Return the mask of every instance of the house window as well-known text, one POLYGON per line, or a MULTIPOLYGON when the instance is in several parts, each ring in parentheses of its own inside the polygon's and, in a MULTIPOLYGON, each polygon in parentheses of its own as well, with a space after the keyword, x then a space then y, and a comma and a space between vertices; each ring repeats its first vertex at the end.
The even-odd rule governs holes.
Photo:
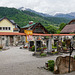
POLYGON ((3 30, 6 30, 5 26, 4 28, 3 26, 3 30))
POLYGON ((2 27, 0 27, 0 30, 2 30, 2 27))
POLYGON ((11 30, 10 26, 9 29, 10 30, 11 30))
POLYGON ((7 27, 7 30, 11 30, 11 28, 9 27, 7 27))
POLYGON ((9 27, 0 27, 0 30, 11 30, 11 28, 9 27))
POLYGON ((7 26, 6 29, 7 31, 7 26))

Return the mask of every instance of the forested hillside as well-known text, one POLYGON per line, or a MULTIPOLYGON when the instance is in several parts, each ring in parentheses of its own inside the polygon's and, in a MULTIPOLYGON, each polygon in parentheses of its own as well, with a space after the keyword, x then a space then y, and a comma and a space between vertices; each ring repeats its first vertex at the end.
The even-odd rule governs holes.
POLYGON ((44 17, 39 15, 25 10, 23 11, 24 10, 19 10, 15 8, 14 8, 0 7, 0 18, 4 17, 5 16, 8 18, 13 20, 21 27, 27 24, 28 24, 29 21, 39 22, 43 24, 45 26, 54 25, 58 26, 60 23, 65 22, 63 23, 68 23, 69 21, 69 20, 64 18, 50 17, 44 17))

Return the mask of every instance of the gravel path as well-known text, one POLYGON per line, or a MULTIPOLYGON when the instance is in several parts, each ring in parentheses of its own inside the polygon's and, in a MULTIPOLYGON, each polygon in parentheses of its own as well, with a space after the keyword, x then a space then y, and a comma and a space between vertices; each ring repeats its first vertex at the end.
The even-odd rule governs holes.
MULTIPOLYGON (((8 50, 0 52, 0 75, 56 75, 54 74, 49 71, 44 70, 43 68, 41 69, 40 67, 43 67, 46 61, 51 60, 55 60, 57 56, 53 56, 42 58, 37 58, 32 56, 32 53, 34 52, 29 52, 28 50, 24 49, 19 49, 19 47, 12 47, 8 50)), ((64 74, 67 75, 75 75, 75 72, 73 72, 69 74, 64 74)), ((73 56, 75 53, 74 51, 73 56)))

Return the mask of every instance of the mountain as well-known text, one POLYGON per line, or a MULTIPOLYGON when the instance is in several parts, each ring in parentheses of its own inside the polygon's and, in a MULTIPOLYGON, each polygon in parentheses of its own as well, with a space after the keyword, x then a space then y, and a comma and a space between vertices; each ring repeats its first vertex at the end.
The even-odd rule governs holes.
POLYGON ((20 10, 24 7, 19 8, 21 9, 12 8, 4 7, 0 7, 0 18, 1 18, 5 16, 11 20, 13 20, 21 27, 29 23, 29 21, 34 21, 35 23, 38 22, 42 23, 44 26, 55 25, 57 25, 57 27, 60 23, 65 22, 63 23, 68 23, 70 20, 64 18, 52 17, 44 17, 38 14, 25 10, 20 10))
MULTIPOLYGON (((28 15, 33 16, 31 17, 35 16, 33 17, 39 17, 45 20, 46 21, 45 24, 46 22, 48 26, 48 24, 47 21, 50 22, 49 26, 51 24, 56 25, 60 25, 58 24, 65 22, 63 23, 67 23, 71 20, 68 19, 55 17, 52 16, 48 17, 44 17, 38 14, 25 10, 23 12, 28 15)), ((42 21, 40 20, 39 20, 40 22, 42 21)))
MULTIPOLYGON (((66 14, 59 13, 53 16, 48 14, 37 12, 31 9, 27 8, 25 8, 26 11, 30 11, 31 12, 39 15, 45 17, 56 17, 63 18, 70 19, 70 20, 75 18, 75 12, 73 12, 66 14)), ((24 10, 24 7, 21 9, 24 10)))
POLYGON ((20 7, 20 8, 17 9, 19 10, 25 10, 25 8, 24 7, 20 7))
POLYGON ((71 13, 68 14, 75 17, 75 12, 71 12, 71 13))
POLYGON ((59 13, 55 15, 53 16, 55 17, 57 17, 62 18, 60 17, 64 18, 73 19, 75 19, 75 12, 70 12, 72 13, 65 14, 59 13))
POLYGON ((52 17, 52 15, 42 13, 34 11, 34 10, 27 8, 24 10, 32 12, 41 16, 46 17, 52 17))
POLYGON ((20 7, 19 10, 25 10, 36 14, 44 17, 54 17, 65 18, 70 20, 75 19, 75 12, 68 13, 66 14, 60 13, 56 14, 53 16, 48 14, 37 12, 33 10, 28 8, 20 7))

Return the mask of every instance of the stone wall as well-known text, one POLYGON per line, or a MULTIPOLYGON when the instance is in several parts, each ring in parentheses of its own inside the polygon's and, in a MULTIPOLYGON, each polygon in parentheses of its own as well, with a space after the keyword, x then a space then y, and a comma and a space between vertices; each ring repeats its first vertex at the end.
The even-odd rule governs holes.
POLYGON ((12 35, 12 39, 11 41, 10 41, 11 36, 0 36, 0 46, 6 47, 6 46, 14 46, 20 41, 25 42, 25 36, 21 36, 20 34, 19 38, 20 36, 20 39, 18 39, 18 35, 14 35, 13 37, 12 35), (10 44, 12 43, 13 44, 12 45, 10 44), (12 42, 11 42, 12 41, 14 42, 12 42))
MULTIPOLYGON (((54 68, 54 73, 57 74, 61 74, 68 73, 69 69, 69 56, 65 56, 65 57, 60 56, 58 57, 57 57, 54 68)), ((75 71, 75 60, 72 56, 71 58, 70 65, 70 71, 72 71, 70 72, 75 71)))

